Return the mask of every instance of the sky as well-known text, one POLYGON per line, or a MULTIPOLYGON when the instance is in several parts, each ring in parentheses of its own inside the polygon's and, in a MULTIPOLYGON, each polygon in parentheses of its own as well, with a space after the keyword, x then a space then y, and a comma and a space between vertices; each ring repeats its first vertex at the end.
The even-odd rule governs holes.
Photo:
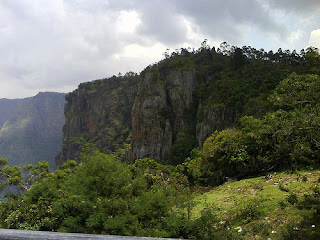
POLYGON ((239 1, 229 0, 49 0, 0 0, 0 98, 22 98, 32 96, 44 91, 67 92, 73 91, 81 83, 125 73, 131 71, 139 73, 146 67, 164 58, 163 53, 168 49, 199 48, 205 38, 211 47, 218 47, 223 42, 239 47, 246 46, 275 51, 279 48, 299 51, 309 46, 320 47, 320 0, 243 0, 239 1))

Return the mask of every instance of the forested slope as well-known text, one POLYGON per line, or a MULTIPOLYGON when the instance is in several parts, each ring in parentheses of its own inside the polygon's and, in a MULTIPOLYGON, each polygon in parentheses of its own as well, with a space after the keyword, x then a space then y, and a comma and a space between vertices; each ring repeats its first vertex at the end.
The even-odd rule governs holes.
POLYGON ((220 48, 211 48, 203 42, 202 47, 196 50, 184 49, 177 50, 170 55, 165 53, 166 58, 158 63, 149 66, 139 75, 129 72, 123 76, 114 77, 81 84, 78 89, 67 96, 66 115, 62 155, 57 159, 58 163, 71 159, 79 160, 79 154, 83 146, 89 144, 94 148, 106 153, 118 151, 125 160, 133 161, 139 158, 149 157, 161 162, 176 164, 180 164, 189 156, 192 149, 202 145, 206 138, 216 130, 220 131, 236 125, 242 116, 253 116, 259 118, 274 108, 267 98, 280 81, 288 77, 291 73, 304 74, 317 72, 317 63, 314 59, 315 49, 311 48, 303 50, 299 53, 280 49, 276 52, 260 50, 245 46, 241 48, 230 46, 226 43, 221 44, 220 48))

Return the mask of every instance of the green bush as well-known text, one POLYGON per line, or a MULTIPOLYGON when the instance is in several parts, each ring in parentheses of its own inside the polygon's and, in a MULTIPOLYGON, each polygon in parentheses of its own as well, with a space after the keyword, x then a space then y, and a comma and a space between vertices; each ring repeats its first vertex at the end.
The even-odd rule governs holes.
POLYGON ((265 212, 264 211, 264 201, 266 200, 259 198, 255 198, 251 199, 248 199, 245 203, 238 206, 237 207, 234 211, 234 221, 238 222, 241 224, 245 224, 264 216, 265 212))

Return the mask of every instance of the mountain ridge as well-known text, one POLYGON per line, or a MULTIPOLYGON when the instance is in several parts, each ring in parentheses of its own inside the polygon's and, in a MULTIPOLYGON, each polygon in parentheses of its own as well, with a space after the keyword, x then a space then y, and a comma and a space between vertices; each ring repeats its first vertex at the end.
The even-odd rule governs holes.
POLYGON ((25 164, 31 163, 35 164, 39 161, 46 160, 50 163, 50 168, 55 168, 54 158, 60 150, 62 138, 62 127, 64 123, 64 117, 63 113, 65 98, 65 93, 41 92, 35 96, 22 99, 0 99, 0 104, 1 108, 0 113, 0 156, 8 159, 10 165, 17 165, 21 166, 25 164))
POLYGON ((191 52, 187 49, 181 49, 156 64, 147 66, 139 75, 131 72, 123 76, 108 78, 80 84, 78 89, 67 95, 66 114, 66 121, 64 132, 63 150, 56 162, 60 164, 69 159, 80 161, 80 153, 86 145, 105 153, 117 152, 122 155, 123 159, 131 162, 140 158, 152 158, 159 162, 164 162, 176 165, 181 163, 189 156, 192 149, 200 147, 207 137, 216 130, 220 131, 235 125, 240 117, 247 115, 261 117, 267 112, 271 110, 271 106, 267 99, 270 94, 281 80, 285 79, 292 72, 303 74, 308 73, 307 61, 308 51, 302 51, 300 56, 295 52, 279 50, 275 53, 244 46, 242 49, 230 46, 224 42, 217 50, 204 45, 198 50, 191 52), (123 130, 126 134, 118 134, 123 130), (128 100, 120 101, 122 97, 128 100), (99 102, 99 108, 94 101, 99 102), (113 117, 111 113, 116 113, 113 117), (109 90, 108 85, 112 86, 109 90))

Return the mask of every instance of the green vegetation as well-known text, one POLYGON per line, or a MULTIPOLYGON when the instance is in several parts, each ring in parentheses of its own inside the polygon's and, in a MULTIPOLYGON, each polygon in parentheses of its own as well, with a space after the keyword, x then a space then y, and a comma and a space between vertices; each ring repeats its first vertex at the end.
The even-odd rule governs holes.
MULTIPOLYGON (((178 235, 176 227, 176 220, 184 221, 182 194, 180 190, 184 191, 185 187, 184 177, 150 159, 142 159, 137 161, 132 165, 123 164, 114 156, 97 152, 89 154, 82 154, 82 164, 76 166, 76 161, 69 161, 63 164, 59 169, 52 173, 48 173, 46 168, 32 174, 32 179, 37 180, 24 195, 18 194, 1 204, 0 227, 11 228, 72 232, 102 233, 123 235, 160 236, 178 235)), ((10 175, 6 184, 21 184, 22 180, 18 167, 12 169, 20 174, 10 175)), ((3 172, 4 178, 9 171, 6 165, 3 172)), ((32 170, 40 167, 29 165, 32 170)), ((6 160, 2 160, 3 166, 6 160)))
POLYGON ((278 110, 266 114, 262 119, 258 119, 251 116, 247 116, 240 119, 239 127, 232 129, 226 129, 219 133, 217 131, 206 140, 200 153, 193 159, 189 160, 186 171, 190 172, 192 178, 201 183, 213 185, 223 183, 226 177, 241 178, 258 174, 262 174, 273 169, 278 169, 287 168, 296 169, 302 166, 313 165, 319 165, 320 150, 319 146, 320 136, 320 119, 318 115, 320 107, 319 103, 320 91, 320 77, 317 75, 300 75, 292 74, 280 83, 273 93, 269 98, 270 100, 278 110), (192 173, 195 172, 197 176, 192 173))
POLYGON ((191 114, 183 117, 183 121, 188 123, 188 128, 183 130, 183 134, 190 139, 185 145, 189 147, 183 149, 178 146, 183 144, 183 139, 179 138, 178 134, 181 129, 175 133, 174 145, 170 151, 167 162, 171 164, 180 164, 188 157, 190 157, 190 148, 196 148, 199 144, 194 140, 197 122, 201 121, 201 114, 197 115, 198 110, 207 108, 214 109, 220 106, 230 109, 236 112, 236 121, 245 116, 252 116, 259 119, 263 118, 266 113, 270 112, 274 112, 277 108, 276 104, 268 99, 270 95, 282 80, 289 78, 295 72, 297 76, 309 74, 317 74, 319 66, 319 57, 318 50, 311 47, 300 52, 278 49, 277 53, 271 51, 267 52, 263 49, 256 49, 249 46, 245 46, 241 48, 222 43, 219 48, 210 48, 205 41, 202 45, 198 50, 182 48, 174 52, 170 55, 165 53, 166 58, 154 65, 146 68, 141 74, 142 77, 148 72, 154 72, 157 78, 164 79, 172 70, 177 71, 194 70, 197 76, 198 86, 193 95, 193 105, 190 110, 191 114))
MULTIPOLYGON (((224 105, 232 108, 236 108, 241 114, 246 115, 246 111, 250 111, 248 104, 253 99, 263 96, 268 96, 279 83, 293 72, 300 74, 317 73, 319 64, 319 57, 317 54, 317 49, 311 47, 298 53, 280 49, 274 53, 272 51, 266 52, 262 49, 258 50, 249 46, 245 46, 241 48, 222 43, 219 49, 211 48, 204 42, 199 50, 192 50, 183 48, 174 52, 170 56, 166 53, 167 58, 152 66, 152 68, 158 68, 162 78, 169 70, 181 71, 195 69, 200 84, 195 94, 197 101, 203 105, 224 105)), ((259 110, 265 113, 269 110, 267 107, 259 110)), ((142 74, 149 70, 149 66, 142 74)))
POLYGON ((319 184, 317 180, 320 174, 319 170, 305 170, 292 173, 284 172, 272 172, 265 176, 245 179, 239 181, 229 180, 222 185, 214 188, 210 191, 201 195, 195 199, 198 203, 194 209, 193 216, 198 218, 203 209, 211 209, 220 219, 220 225, 228 226, 240 232, 243 239, 318 239, 320 235, 320 230, 314 226, 319 227, 318 223, 319 203, 319 184), (307 176, 308 180, 303 182, 303 176, 307 176))
MULTIPOLYGON (((320 78, 319 73, 320 57, 316 50, 311 48, 299 53, 278 50, 277 54, 247 47, 231 48, 225 43, 217 50, 211 49, 204 43, 201 49, 193 54, 184 49, 143 72, 153 71, 156 81, 160 80, 165 72, 178 66, 182 69, 196 68, 200 84, 196 92, 196 103, 206 107, 220 105, 236 107, 240 115, 238 123, 232 128, 214 132, 204 143, 202 147, 195 148, 194 128, 190 127, 197 117, 194 105, 184 115, 186 130, 179 133, 166 161, 172 165, 160 164, 150 158, 138 159, 132 164, 120 162, 119 153, 105 154, 97 151, 86 142, 79 162, 67 161, 51 174, 45 162, 26 166, 27 175, 23 178, 21 167, 8 167, 6 159, 0 159, 1 189, 5 190, 14 185, 17 191, 8 195, 8 200, 0 204, 0 227, 38 230, 161 237, 173 237, 194 239, 320 239, 320 173, 319 169, 320 149, 320 78)), ((164 109, 159 109, 159 114, 167 117, 171 114, 164 109)))
POLYGON ((82 163, 78 166, 75 161, 69 161, 60 166, 54 173, 48 173, 48 165, 44 162, 37 165, 28 165, 25 169, 30 171, 26 181, 22 181, 21 172, 18 167, 10 168, 5 165, 6 161, 1 159, 3 176, 10 177, 6 183, 22 187, 18 193, 12 194, 7 201, 1 203, 0 214, 0 227, 31 230, 112 234, 163 237, 177 237, 193 239, 265 239, 269 237, 273 239, 317 239, 320 235, 318 226, 319 220, 319 189, 320 170, 307 170, 291 172, 275 172, 269 173, 265 176, 243 179, 239 181, 229 180, 222 185, 210 188, 197 186, 191 187, 186 177, 176 168, 159 164, 149 159, 141 159, 130 165, 122 163, 115 156, 96 152, 82 155, 82 163), (32 182, 30 189, 23 196, 22 191, 32 182))

